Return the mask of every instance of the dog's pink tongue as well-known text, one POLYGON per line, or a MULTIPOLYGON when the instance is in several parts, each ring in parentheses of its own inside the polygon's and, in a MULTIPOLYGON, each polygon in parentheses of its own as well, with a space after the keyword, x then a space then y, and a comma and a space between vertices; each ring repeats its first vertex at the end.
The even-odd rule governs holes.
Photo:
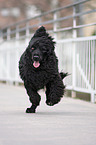
POLYGON ((33 66, 36 68, 38 68, 40 65, 39 61, 34 61, 33 66))

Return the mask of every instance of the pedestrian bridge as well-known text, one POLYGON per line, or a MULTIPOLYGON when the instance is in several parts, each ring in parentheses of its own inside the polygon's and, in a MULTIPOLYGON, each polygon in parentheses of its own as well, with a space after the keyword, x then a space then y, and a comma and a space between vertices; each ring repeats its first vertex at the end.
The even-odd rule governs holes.
POLYGON ((42 14, 33 18, 22 21, 15 24, 8 26, 0 31, 0 145, 44 145, 64 145, 96 145, 96 97, 96 36, 80 37, 78 32, 82 30, 87 27, 95 27, 96 23, 77 25, 78 16, 80 19, 84 14, 84 16, 91 13, 95 13, 96 9, 89 10, 77 12, 78 6, 82 7, 88 0, 83 0, 70 5, 61 7, 51 11, 42 14), (72 74, 63 81, 67 85, 66 89, 72 91, 72 96, 75 97, 77 92, 83 93, 90 94, 90 99, 92 103, 79 100, 80 99, 73 99, 69 97, 63 97, 60 103, 54 106, 47 106, 45 103, 45 94, 43 90, 40 91, 41 97, 41 101, 40 106, 38 106, 36 114, 26 114, 25 111, 27 107, 30 107, 29 97, 28 97, 25 89, 19 76, 18 63, 21 55, 27 46, 29 41, 32 36, 34 32, 40 25, 44 25, 50 34, 55 38, 56 43, 56 54, 59 59, 59 70, 72 74), (63 9, 63 14, 67 9, 69 13, 69 9, 73 10, 70 15, 66 16, 59 17, 61 13, 60 13, 63 9), (64 27, 65 22, 70 19, 71 25, 67 27, 64 27), (48 19, 44 19, 45 16, 48 19))

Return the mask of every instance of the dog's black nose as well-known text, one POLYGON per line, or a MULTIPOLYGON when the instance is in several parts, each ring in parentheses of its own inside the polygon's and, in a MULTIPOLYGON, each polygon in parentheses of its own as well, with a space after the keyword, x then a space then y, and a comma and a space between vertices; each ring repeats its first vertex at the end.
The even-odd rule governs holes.
POLYGON ((33 57, 34 61, 39 61, 39 55, 34 55, 33 57))

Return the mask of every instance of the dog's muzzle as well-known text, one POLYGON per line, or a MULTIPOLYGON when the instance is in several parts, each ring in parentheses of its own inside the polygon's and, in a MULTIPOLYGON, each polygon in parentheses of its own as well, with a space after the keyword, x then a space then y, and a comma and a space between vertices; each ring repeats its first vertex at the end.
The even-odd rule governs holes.
POLYGON ((40 66, 39 59, 40 61, 39 55, 34 55, 33 58, 33 62, 34 60, 33 65, 36 69, 37 68, 40 66))
POLYGON ((34 61, 39 61, 39 55, 34 55, 33 58, 34 61))

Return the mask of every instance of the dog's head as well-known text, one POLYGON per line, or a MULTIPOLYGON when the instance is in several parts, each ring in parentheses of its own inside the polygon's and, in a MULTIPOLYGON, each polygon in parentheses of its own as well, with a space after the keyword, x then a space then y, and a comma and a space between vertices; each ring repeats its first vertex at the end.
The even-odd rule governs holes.
POLYGON ((31 56, 32 63, 35 69, 36 68, 37 68, 42 64, 43 60, 44 60, 53 52, 55 47, 54 46, 55 42, 54 42, 52 37, 50 36, 49 35, 46 31, 46 30, 43 26, 38 29, 37 30, 34 35, 31 39, 29 43, 28 49, 30 53, 30 58, 31 56))

